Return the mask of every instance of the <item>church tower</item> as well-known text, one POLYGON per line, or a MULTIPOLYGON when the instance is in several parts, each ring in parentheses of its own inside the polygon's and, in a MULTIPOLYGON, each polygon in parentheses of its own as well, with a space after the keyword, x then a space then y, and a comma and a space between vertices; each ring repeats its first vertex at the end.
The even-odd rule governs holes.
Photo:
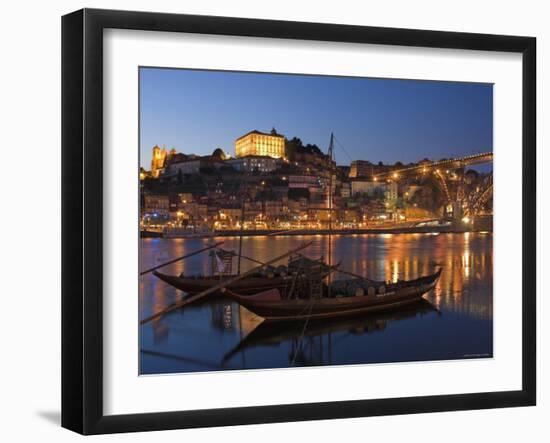
POLYGON ((151 174, 154 178, 158 178, 163 168, 164 168, 167 155, 166 149, 163 146, 162 150, 158 145, 154 145, 152 152, 151 169, 151 174))

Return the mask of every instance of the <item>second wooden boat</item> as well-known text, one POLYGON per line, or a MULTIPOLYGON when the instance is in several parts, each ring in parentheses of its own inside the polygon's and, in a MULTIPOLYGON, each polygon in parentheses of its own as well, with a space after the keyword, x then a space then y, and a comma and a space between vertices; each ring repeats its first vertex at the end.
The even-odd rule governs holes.
POLYGON ((322 296, 314 298, 283 298, 279 289, 272 289, 258 293, 254 295, 244 296, 226 287, 224 293, 250 311, 270 322, 294 321, 310 319, 314 320, 354 316, 362 314, 394 309, 419 301, 425 293, 434 288, 441 274, 441 268, 434 274, 407 281, 402 281, 385 285, 383 289, 379 287, 375 294, 366 295, 350 296, 334 293, 329 296, 322 296))
MULTIPOLYGON (((223 282, 233 279, 236 275, 216 276, 195 276, 183 277, 164 274, 156 271, 152 274, 174 287, 189 294, 199 293, 223 282)), ((285 286, 289 285, 293 276, 274 276, 270 278, 258 275, 256 276, 250 276, 229 285, 228 288, 242 295, 254 294, 269 289, 277 289, 284 290, 285 286)))
MULTIPOLYGON (((316 260, 302 256, 290 260, 288 266, 284 266, 276 268, 270 267, 261 272, 257 272, 242 279, 228 285, 227 288, 239 294, 244 295, 256 294, 269 289, 277 289, 284 292, 292 286, 292 283, 297 277, 299 281, 306 278, 311 269, 321 274, 321 279, 337 268, 339 264, 330 267, 320 259, 316 260)), ((153 275, 174 287, 189 294, 193 294, 200 293, 212 287, 234 279, 238 276, 235 274, 229 274, 205 276, 200 276, 168 275, 154 270, 153 275)))

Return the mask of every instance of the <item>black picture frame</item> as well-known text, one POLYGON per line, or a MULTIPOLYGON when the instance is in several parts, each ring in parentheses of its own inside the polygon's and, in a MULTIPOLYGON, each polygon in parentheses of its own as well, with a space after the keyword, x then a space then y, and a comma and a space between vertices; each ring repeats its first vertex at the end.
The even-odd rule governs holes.
POLYGON ((493 408, 536 405, 536 100, 536 38, 402 29, 205 16, 84 9, 64 16, 62 20, 62 426, 83 434, 93 434, 249 424, 493 408), (266 406, 105 416, 103 412, 102 274, 103 258, 103 172, 102 167, 103 107, 103 30, 109 28, 324 41, 509 52, 522 54, 523 73, 522 124, 523 263, 522 276, 522 390, 478 393, 266 406))

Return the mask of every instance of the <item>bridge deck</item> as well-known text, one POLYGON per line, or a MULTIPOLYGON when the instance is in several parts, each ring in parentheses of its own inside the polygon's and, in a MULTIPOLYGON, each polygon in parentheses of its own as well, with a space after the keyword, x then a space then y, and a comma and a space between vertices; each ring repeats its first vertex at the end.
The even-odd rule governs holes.
POLYGON ((422 172, 427 172, 436 168, 440 168, 455 169, 470 165, 478 164, 491 163, 493 160, 493 152, 486 152, 462 157, 421 163, 413 166, 394 170, 388 172, 372 175, 376 179, 395 178, 395 175, 399 176, 422 172))

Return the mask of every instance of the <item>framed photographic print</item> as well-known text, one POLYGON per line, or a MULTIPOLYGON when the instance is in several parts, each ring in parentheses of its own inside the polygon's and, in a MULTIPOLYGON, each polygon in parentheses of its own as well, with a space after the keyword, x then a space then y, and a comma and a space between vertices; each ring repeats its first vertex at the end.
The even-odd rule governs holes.
POLYGON ((536 299, 535 38, 231 18, 85 9, 62 17, 63 188, 62 426, 84 434, 123 432, 534 405, 536 397, 535 314, 536 299))

